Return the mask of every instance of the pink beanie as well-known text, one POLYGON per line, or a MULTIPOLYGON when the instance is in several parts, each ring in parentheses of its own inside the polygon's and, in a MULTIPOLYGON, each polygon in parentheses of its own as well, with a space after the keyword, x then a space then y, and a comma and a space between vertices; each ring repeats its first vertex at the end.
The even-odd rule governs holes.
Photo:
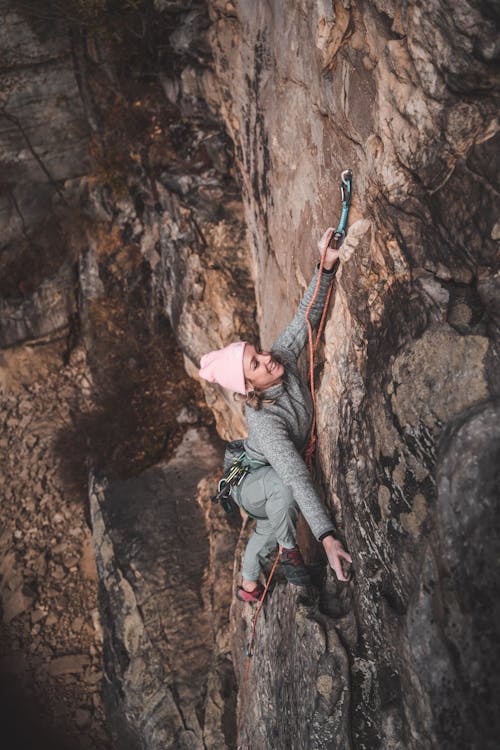
POLYGON ((212 351, 206 354, 201 358, 199 375, 207 381, 217 383, 225 388, 244 395, 246 392, 245 380, 243 366, 243 355, 245 346, 247 342, 243 341, 239 341, 231 344, 221 349, 212 351))

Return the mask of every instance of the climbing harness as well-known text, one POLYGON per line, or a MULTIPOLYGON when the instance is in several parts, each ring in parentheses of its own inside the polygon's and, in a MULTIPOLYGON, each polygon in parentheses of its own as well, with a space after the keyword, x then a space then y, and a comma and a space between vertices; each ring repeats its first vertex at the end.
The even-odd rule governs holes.
MULTIPOLYGON (((311 309, 317 297, 326 254, 328 247, 336 249, 345 235, 345 232, 351 199, 352 185, 352 171, 344 170, 341 175, 340 193, 342 210, 339 223, 321 257, 317 281, 313 295, 305 315, 308 328, 309 358, 309 377, 313 410, 313 417, 309 442, 304 452, 307 465, 312 476, 313 471, 316 440, 316 400, 314 380, 314 359, 324 326, 332 288, 331 283, 326 297, 318 330, 315 340, 309 317, 311 309)), ((238 713, 237 732, 239 736, 251 663, 254 652, 254 647, 257 619, 262 607, 280 557, 281 547, 275 559, 264 589, 250 624, 250 635, 246 647, 246 660, 244 676, 241 691, 240 707, 238 713)), ((338 269, 338 260, 334 269, 338 269)))
MULTIPOLYGON (((305 460, 312 476, 314 469, 314 461, 317 439, 317 419, 316 396, 314 380, 314 361, 316 353, 323 331, 326 320, 326 316, 333 286, 330 285, 325 301, 319 326, 315 340, 309 316, 318 294, 326 253, 329 248, 337 249, 344 236, 351 201, 352 187, 352 170, 344 170, 341 175, 340 191, 342 211, 339 223, 321 257, 318 278, 312 298, 305 315, 308 329, 309 371, 309 380, 313 409, 313 415, 309 441, 304 452, 305 460)), ((335 274, 340 261, 336 261, 335 274)))
POLYGON ((211 499, 214 503, 220 503, 224 510, 228 513, 233 512, 234 508, 231 502, 231 490, 240 484, 250 469, 249 465, 244 465, 243 462, 246 456, 245 452, 242 452, 231 464, 218 483, 217 492, 211 499))

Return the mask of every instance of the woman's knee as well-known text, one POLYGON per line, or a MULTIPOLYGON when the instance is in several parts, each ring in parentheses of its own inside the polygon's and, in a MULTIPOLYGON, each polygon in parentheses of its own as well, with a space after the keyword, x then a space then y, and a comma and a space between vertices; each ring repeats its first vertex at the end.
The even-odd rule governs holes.
POLYGON ((288 533, 295 528, 298 520, 299 513, 298 506, 294 503, 287 505, 276 505, 271 502, 266 505, 266 510, 269 520, 278 536, 282 536, 286 532, 288 533))
POLYGON ((286 510, 297 506, 292 492, 289 486, 285 485, 276 472, 273 470, 265 477, 265 483, 267 503, 271 502, 274 507, 286 510))

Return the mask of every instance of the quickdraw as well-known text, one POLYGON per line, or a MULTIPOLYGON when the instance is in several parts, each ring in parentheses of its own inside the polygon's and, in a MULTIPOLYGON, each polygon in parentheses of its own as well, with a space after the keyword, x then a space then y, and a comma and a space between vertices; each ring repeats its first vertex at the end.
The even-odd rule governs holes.
POLYGON ((215 503, 219 502, 223 508, 228 513, 233 512, 234 508, 231 502, 231 491, 233 487, 238 486, 249 471, 249 466, 242 463, 247 455, 243 451, 232 463, 219 481, 216 494, 210 499, 215 503))
POLYGON ((342 211, 339 224, 330 241, 330 247, 334 248, 345 235, 345 230, 351 201, 352 183, 352 174, 351 170, 344 170, 341 175, 341 179, 340 188, 342 211))

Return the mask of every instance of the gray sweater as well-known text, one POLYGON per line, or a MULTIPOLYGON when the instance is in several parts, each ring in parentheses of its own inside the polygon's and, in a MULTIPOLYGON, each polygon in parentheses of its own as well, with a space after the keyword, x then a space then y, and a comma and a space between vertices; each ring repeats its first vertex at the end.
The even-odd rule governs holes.
MULTIPOLYGON (((314 292, 318 270, 314 275, 293 319, 272 346, 273 356, 285 366, 285 375, 282 383, 272 386, 264 392, 265 398, 273 399, 274 403, 264 405, 257 411, 246 405, 245 412, 248 425, 248 438, 243 442, 248 459, 266 462, 272 466, 285 485, 289 486, 300 509, 314 536, 318 539, 334 527, 326 512, 311 480, 308 469, 301 454, 307 442, 311 425, 313 408, 309 389, 300 376, 297 365, 297 359, 307 340, 307 325, 305 314, 314 292)), ((317 298, 309 316, 314 328, 319 322, 328 289, 335 272, 323 271, 317 298)))

